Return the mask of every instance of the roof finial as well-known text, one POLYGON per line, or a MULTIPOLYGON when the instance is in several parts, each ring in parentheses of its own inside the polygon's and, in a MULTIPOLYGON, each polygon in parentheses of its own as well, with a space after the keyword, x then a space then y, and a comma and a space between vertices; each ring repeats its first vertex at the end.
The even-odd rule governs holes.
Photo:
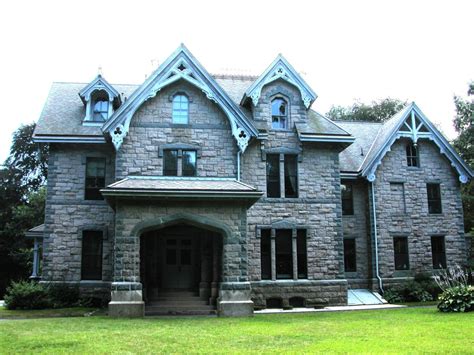
POLYGON ((98 75, 101 76, 103 75, 102 66, 99 65, 98 70, 98 75))

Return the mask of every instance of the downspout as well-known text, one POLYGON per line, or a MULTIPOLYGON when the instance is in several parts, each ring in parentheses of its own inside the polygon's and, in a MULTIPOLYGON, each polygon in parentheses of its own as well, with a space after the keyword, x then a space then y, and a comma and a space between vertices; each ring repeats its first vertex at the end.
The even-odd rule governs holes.
POLYGON ((382 278, 380 277, 379 270, 379 265, 378 246, 377 225, 376 212, 375 199, 374 186, 373 182, 370 182, 371 187, 372 203, 373 222, 374 224, 374 235, 375 257, 375 266, 376 276, 378 280, 379 284, 380 291, 384 294, 382 278))
POLYGON ((237 155, 237 181, 240 181, 240 162, 241 152, 242 151, 238 150, 237 155))

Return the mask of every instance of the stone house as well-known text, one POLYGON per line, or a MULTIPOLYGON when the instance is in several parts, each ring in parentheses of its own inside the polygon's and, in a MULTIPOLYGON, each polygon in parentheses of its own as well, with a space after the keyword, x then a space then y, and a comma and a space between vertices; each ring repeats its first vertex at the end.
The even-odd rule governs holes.
MULTIPOLYGON (((42 281, 77 284, 84 293, 108 295, 110 315, 143 316, 145 309, 151 313, 178 311, 192 302, 196 311, 216 310, 221 315, 251 315, 254 308, 336 305, 347 305, 348 289, 382 290, 386 285, 411 279, 418 272, 428 272, 466 261, 460 186, 474 175, 441 134, 413 102, 385 123, 333 122, 310 108, 318 96, 281 55, 259 76, 210 75, 183 44, 141 85, 111 85, 99 74, 90 84, 54 83, 34 133, 34 142, 50 145, 45 224, 32 230, 29 235, 38 241, 43 236, 42 281)), ((34 274, 38 273, 38 257, 34 274)))

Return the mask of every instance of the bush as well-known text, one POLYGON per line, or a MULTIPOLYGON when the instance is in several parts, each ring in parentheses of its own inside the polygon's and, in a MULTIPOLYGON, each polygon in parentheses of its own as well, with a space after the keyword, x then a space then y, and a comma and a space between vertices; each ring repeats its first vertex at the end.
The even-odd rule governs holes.
POLYGON ((439 297, 438 309, 443 312, 465 312, 474 311, 474 286, 461 285, 460 286, 456 286, 446 289, 439 297))
POLYGON ((386 290, 385 291, 383 294, 384 299, 388 302, 391 303, 400 303, 404 301, 400 293, 400 290, 399 290, 395 288, 391 288, 386 290))
POLYGON ((5 296, 5 304, 8 309, 40 309, 47 308, 51 306, 47 288, 41 284, 31 281, 21 281, 17 282, 14 282, 7 288, 5 296))
POLYGON ((64 284, 59 283, 57 284, 48 284, 47 287, 48 293, 52 307, 55 308, 73 307, 78 305, 79 297, 79 288, 76 286, 71 286, 64 284))
POLYGON ((415 302, 426 302, 434 300, 440 292, 440 290, 429 274, 417 274, 412 281, 407 282, 402 285, 387 288, 384 293, 384 298, 390 303, 415 302))

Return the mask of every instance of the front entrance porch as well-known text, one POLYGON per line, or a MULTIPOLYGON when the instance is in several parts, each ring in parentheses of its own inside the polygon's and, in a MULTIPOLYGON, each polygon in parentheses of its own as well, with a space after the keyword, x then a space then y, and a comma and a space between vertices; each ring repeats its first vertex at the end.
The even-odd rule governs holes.
POLYGON ((146 314, 206 314, 215 313, 221 272, 222 238, 220 233, 186 224, 182 223, 163 228, 144 232, 140 239, 140 277, 143 287, 143 297, 146 307, 146 314))

